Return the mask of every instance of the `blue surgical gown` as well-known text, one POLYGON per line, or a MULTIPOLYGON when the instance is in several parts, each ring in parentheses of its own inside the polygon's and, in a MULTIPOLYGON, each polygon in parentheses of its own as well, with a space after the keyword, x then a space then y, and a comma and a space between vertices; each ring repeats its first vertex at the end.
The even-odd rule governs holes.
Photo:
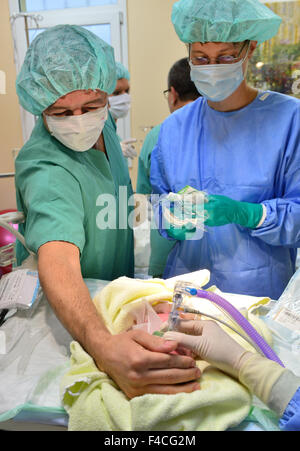
POLYGON ((288 405, 282 417, 279 422, 279 426, 281 430, 286 431, 300 431, 300 386, 292 399, 288 405))
MULTIPOLYGON (((176 193, 187 185, 212 195, 224 195, 239 201, 264 204, 268 215, 261 227, 251 230, 234 224, 206 229, 203 239, 177 242, 168 259, 164 277, 170 277, 205 268, 211 271, 210 283, 218 286, 222 291, 257 296, 267 296, 278 299, 294 273, 297 250, 300 245, 300 103, 298 99, 273 92, 260 92, 251 104, 237 111, 221 112, 212 109, 203 97, 174 113, 163 123, 157 144, 151 156, 151 182, 154 194, 176 193)), ((165 237, 167 232, 161 230, 165 237)))

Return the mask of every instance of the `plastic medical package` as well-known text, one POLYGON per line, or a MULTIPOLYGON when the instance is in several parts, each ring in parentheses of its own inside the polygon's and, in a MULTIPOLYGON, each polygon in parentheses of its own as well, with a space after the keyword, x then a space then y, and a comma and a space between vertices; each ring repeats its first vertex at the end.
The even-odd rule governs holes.
POLYGON ((3 276, 0 280, 0 309, 30 309, 41 295, 40 283, 37 271, 33 271, 26 269, 20 269, 3 276))
POLYGON ((207 201, 206 193, 197 190, 189 186, 187 186, 177 193, 170 193, 161 201, 164 225, 165 230, 171 227, 178 229, 182 229, 186 230, 186 233, 192 236, 186 236, 185 239, 202 239, 204 232, 204 224, 206 217, 204 207, 204 205, 207 201))
POLYGON ((298 332, 300 336, 300 269, 294 275, 283 293, 279 299, 275 309, 272 312, 271 316, 272 320, 283 325, 292 331, 298 332))
POLYGON ((265 317, 265 321, 282 347, 291 349, 289 363, 291 369, 298 375, 300 375, 300 364, 296 365, 297 361, 294 356, 300 356, 300 268, 293 276, 279 300, 273 303, 273 307, 265 317))

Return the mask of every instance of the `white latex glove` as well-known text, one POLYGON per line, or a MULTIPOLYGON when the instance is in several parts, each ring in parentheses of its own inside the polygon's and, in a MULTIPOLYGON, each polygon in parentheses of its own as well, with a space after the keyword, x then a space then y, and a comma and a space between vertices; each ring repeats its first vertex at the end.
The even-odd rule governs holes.
POLYGON ((215 321, 180 321, 178 328, 181 332, 169 332, 165 333, 163 339, 176 341, 181 345, 191 350, 204 360, 223 371, 235 377, 255 395, 279 415, 282 415, 286 407, 300 385, 300 378, 278 364, 256 353, 248 352, 243 348, 222 329, 215 321))
POLYGON ((137 139, 131 138, 130 139, 124 140, 120 143, 124 157, 128 158, 133 159, 136 157, 137 157, 137 153, 133 144, 137 142, 137 139))
POLYGON ((163 338, 167 340, 175 341, 186 348, 191 350, 201 358, 216 367, 237 378, 243 358, 247 353, 249 358, 252 354, 248 352, 243 348, 225 332, 220 328, 216 322, 212 321, 180 321, 178 328, 179 332, 167 332, 163 338))

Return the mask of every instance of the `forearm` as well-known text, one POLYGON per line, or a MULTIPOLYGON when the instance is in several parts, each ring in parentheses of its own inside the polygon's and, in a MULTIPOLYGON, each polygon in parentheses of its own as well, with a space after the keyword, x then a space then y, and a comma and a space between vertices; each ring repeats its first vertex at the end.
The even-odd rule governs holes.
POLYGON ((74 258, 67 255, 48 252, 39 254, 39 276, 43 290, 50 304, 58 318, 74 339, 79 342, 90 355, 94 358, 96 352, 98 357, 101 352, 101 344, 110 334, 106 328, 92 301, 87 287, 82 277, 80 268, 79 259, 74 258))
POLYGON ((280 416, 282 416, 287 406, 300 385, 300 378, 296 376, 290 371, 281 367, 276 363, 265 358, 257 354, 247 353, 242 358, 240 364, 239 379, 248 389, 268 406, 272 410, 280 416))

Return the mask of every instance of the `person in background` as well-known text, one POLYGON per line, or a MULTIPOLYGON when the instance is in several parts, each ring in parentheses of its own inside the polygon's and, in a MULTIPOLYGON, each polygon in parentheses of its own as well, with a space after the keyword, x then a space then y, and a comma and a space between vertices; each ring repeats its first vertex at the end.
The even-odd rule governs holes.
POLYGON ((256 353, 248 352, 233 339, 214 321, 198 321, 188 320, 188 314, 178 325, 178 332, 168 332, 164 334, 164 339, 173 341, 180 347, 191 350, 199 357, 238 380, 249 389, 252 394, 256 396, 280 417, 279 426, 283 431, 300 431, 300 378, 278 364, 256 353))
MULTIPOLYGON (((190 103, 193 102, 201 96, 190 77, 190 67, 188 58, 182 58, 173 65, 168 74, 168 89, 163 92, 167 100, 170 113, 173 113, 190 103)), ((148 195, 152 193, 152 188, 150 180, 151 154, 157 143, 160 130, 162 124, 159 124, 150 131, 147 135, 144 142, 139 158, 137 185, 137 193, 148 195)))
MULTIPOLYGON (((129 72, 121 63, 117 62, 116 64, 117 72, 117 83, 113 94, 109 96, 109 104, 110 112, 116 123, 117 123, 118 119, 122 119, 126 117, 129 112, 131 107, 130 84, 130 76, 129 72)), ((121 146, 123 153, 124 157, 132 160, 137 157, 137 153, 133 144, 136 143, 137 140, 133 138, 128 138, 130 139, 121 140, 121 146)))
MULTIPOLYGON (((39 118, 29 140, 21 150, 16 160, 16 189, 18 210, 24 213, 25 222, 19 227, 29 249, 37 255, 39 277, 44 294, 58 318, 71 335, 94 360, 98 368, 112 378, 129 399, 148 393, 168 393, 191 392, 200 388, 197 382, 199 374, 192 357, 171 355, 175 345, 141 331, 132 331, 112 336, 97 311, 84 280, 90 278, 111 281, 121 276, 134 277, 133 232, 131 228, 121 228, 117 220, 115 226, 107 226, 107 196, 114 201, 114 211, 116 219, 128 216, 127 206, 133 193, 128 169, 121 150, 115 123, 108 109, 108 96, 114 91, 116 83, 116 70, 113 48, 85 28, 72 25, 61 25, 46 30, 35 38, 28 50, 16 84, 20 103, 26 110, 39 118), (119 190, 127 191, 127 202, 119 202, 119 190)), ((18 266, 26 260, 27 254, 18 242, 17 251, 18 266)))
POLYGON ((187 186, 206 193, 208 202, 204 204, 206 230, 202 238, 187 232, 188 227, 175 229, 171 224, 161 228, 161 234, 177 241, 167 261, 164 277, 168 278, 206 268, 211 274, 210 282, 224 292, 270 297, 275 300, 279 298, 295 271, 297 249, 300 245, 300 99, 270 91, 259 91, 248 84, 246 78, 249 62, 257 46, 275 36, 283 20, 258 0, 180 0, 173 4, 172 20, 176 31, 181 40, 188 45, 192 80, 203 97, 170 116, 162 125, 157 146, 152 152, 150 177, 154 195, 162 196, 177 193, 187 186))
MULTIPOLYGON (((182 58, 175 63, 170 70, 168 76, 168 89, 163 92, 168 102, 169 109, 171 114, 199 98, 200 95, 190 77, 190 68, 188 58, 182 58)), ((137 194, 151 195, 152 191, 150 180, 151 154, 157 143, 161 127, 160 123, 148 133, 144 142, 139 158, 137 185, 137 194)), ((151 230, 151 252, 149 268, 149 274, 155 277, 159 277, 163 274, 168 256, 171 250, 174 246, 175 242, 166 239, 159 234, 158 230, 151 230)))

